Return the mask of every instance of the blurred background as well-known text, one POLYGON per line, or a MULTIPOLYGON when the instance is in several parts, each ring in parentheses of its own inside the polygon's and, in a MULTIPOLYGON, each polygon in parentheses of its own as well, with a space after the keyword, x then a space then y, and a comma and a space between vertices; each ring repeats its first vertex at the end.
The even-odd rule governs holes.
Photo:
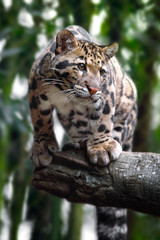
MULTIPOLYGON (((95 39, 104 45, 116 40, 119 44, 119 52, 117 56, 121 64, 135 82, 138 90, 138 96, 139 114, 134 147, 134 151, 145 151, 160 152, 160 37, 160 0, 136 0, 132 1, 126 0, 83 0, 79 1, 75 0, 21 0, 17 1, 7 0, 0 0, 0 240, 7 240, 87 240, 96 240, 95 225, 95 208, 87 205, 72 204, 35 189, 31 185, 33 167, 29 157, 29 152, 33 139, 27 97, 29 72, 34 61, 50 40, 58 31, 69 25, 75 24, 83 27, 90 32, 95 39)), ((160 218, 135 212, 129 211, 129 240, 160 240, 160 218)), ((62 137, 58 129, 57 135, 59 143, 62 137)))

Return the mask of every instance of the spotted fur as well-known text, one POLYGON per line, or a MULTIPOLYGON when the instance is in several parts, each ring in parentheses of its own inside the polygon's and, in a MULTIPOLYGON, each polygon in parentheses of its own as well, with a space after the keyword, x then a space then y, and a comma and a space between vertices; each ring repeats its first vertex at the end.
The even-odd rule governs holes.
MULTIPOLYGON (((35 166, 49 165, 52 160, 52 152, 58 149, 58 145, 53 130, 53 122, 52 113, 54 108, 56 108, 59 119, 69 136, 76 145, 82 146, 86 145, 89 158, 91 163, 103 166, 107 165, 112 160, 116 160, 119 156, 122 150, 131 151, 132 145, 132 139, 136 121, 136 111, 137 107, 136 102, 137 95, 135 86, 133 82, 126 74, 120 66, 114 55, 118 49, 118 44, 114 43, 106 46, 102 46, 95 43, 87 32, 82 28, 78 26, 71 26, 58 33, 56 37, 52 40, 39 58, 34 63, 31 71, 29 89, 29 99, 31 114, 34 130, 34 143, 32 148, 31 157, 35 166)), ((99 228, 99 239, 125 239, 112 237, 121 229, 121 232, 126 233, 126 228, 118 227, 109 233, 111 238, 103 237, 104 229, 98 222, 99 228)), ((100 207, 99 212, 98 219, 103 218, 104 209, 100 207)), ((116 213, 116 211, 113 207, 112 211, 116 213)))

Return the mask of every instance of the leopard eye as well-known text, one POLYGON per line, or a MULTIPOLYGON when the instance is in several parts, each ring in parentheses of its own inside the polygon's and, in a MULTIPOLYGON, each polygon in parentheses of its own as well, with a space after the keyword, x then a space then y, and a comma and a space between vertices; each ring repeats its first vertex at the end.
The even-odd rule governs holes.
POLYGON ((100 70, 100 75, 103 76, 106 72, 106 70, 102 68, 100 70))
POLYGON ((79 63, 78 66, 79 70, 84 71, 86 70, 86 65, 82 63, 79 63))

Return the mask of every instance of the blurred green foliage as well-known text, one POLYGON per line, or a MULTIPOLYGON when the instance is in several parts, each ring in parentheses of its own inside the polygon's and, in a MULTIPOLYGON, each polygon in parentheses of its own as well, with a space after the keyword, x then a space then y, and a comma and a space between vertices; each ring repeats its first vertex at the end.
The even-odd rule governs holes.
MULTIPOLYGON (((29 77, 29 72, 36 55, 41 49, 43 42, 38 40, 45 36, 47 40, 51 39, 56 32, 70 24, 77 24, 89 31, 93 20, 93 16, 101 15, 102 11, 104 16, 101 20, 99 34, 96 36, 101 43, 107 44, 113 41, 117 41, 120 46, 118 57, 122 65, 128 73, 134 80, 137 86, 139 101, 139 119, 135 137, 135 150, 140 151, 149 151, 160 152, 160 109, 159 105, 160 93, 160 49, 159 45, 160 39, 160 9, 158 0, 137 0, 133 1, 125 0, 120 1, 116 0, 109 1, 103 0, 96 1, 86 0, 79 1, 73 0, 68 1, 66 0, 13 1, 8 7, 7 4, 11 1, 0 0, 0 47, 4 45, 0 54, 0 214, 1 218, 0 225, 0 239, 5 225, 4 214, 8 216, 11 225, 8 228, 10 236, 8 239, 17 240, 20 226, 24 221, 31 222, 33 226, 30 239, 61 240, 75 240, 75 234, 80 239, 80 234, 82 215, 82 205, 78 206, 72 205, 70 215, 68 231, 65 235, 62 230, 64 223, 61 212, 62 201, 47 194, 37 191, 30 186, 32 171, 32 166, 29 156, 29 148, 32 131, 29 114, 28 103, 26 94, 20 97, 13 94, 13 86, 18 75, 20 83, 25 82, 29 77), (9 179, 12 179, 12 191, 6 191, 9 179), (27 193, 27 209, 24 217, 24 206, 27 193), (79 217, 78 225, 76 222, 79 217), (76 233, 73 232, 74 227, 76 233)), ((130 240, 149 239, 156 240, 160 239, 160 220, 152 216, 132 213, 132 224, 130 227, 130 240)), ((97 31, 97 24, 92 27, 97 31)), ((18 94, 21 90, 17 89, 18 94)))

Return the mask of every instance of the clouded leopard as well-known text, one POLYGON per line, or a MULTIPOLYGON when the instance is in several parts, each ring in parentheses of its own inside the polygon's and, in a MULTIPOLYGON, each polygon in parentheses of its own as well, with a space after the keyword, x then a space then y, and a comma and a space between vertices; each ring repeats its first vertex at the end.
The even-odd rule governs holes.
MULTIPOLYGON (((57 34, 33 65, 30 76, 29 91, 29 102, 32 121, 34 129, 34 141, 31 154, 32 161, 36 167, 50 164, 52 160, 52 152, 58 149, 58 145, 53 130, 53 121, 52 112, 55 107, 59 119, 70 138, 76 146, 85 146, 91 163, 106 166, 109 162, 118 158, 122 150, 127 151, 131 151, 132 147, 132 139, 136 121, 136 111, 137 107, 136 102, 137 95, 135 85, 120 66, 117 60, 114 56, 118 49, 118 44, 114 43, 104 46, 98 44, 94 42, 89 34, 82 28, 78 26, 69 26, 57 34)), ((126 214, 125 210, 113 208, 97 208, 98 218, 98 233, 99 239, 125 239, 127 230, 126 223, 126 214)))

